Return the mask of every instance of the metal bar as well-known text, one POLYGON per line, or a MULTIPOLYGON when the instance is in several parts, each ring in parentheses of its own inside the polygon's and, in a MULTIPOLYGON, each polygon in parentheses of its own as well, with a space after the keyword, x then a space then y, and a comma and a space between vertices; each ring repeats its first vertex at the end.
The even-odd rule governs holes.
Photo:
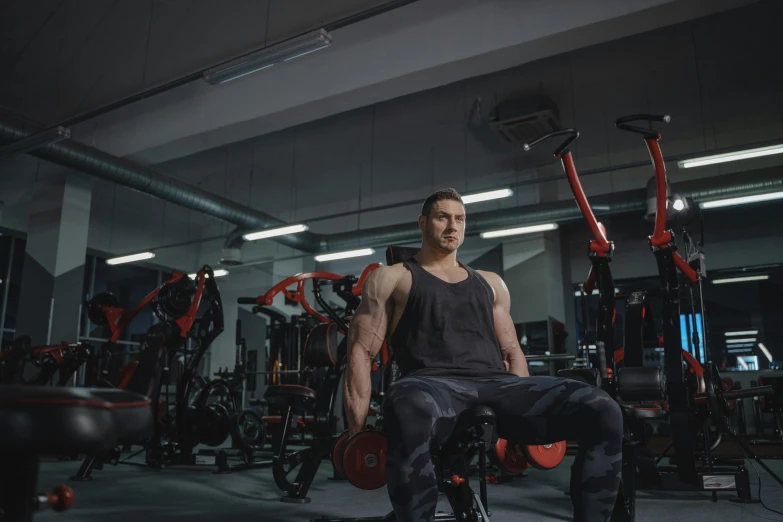
MULTIPOLYGON (((93 342, 99 342, 108 343, 109 339, 105 338, 101 338, 85 336, 80 336, 78 340, 85 340, 93 342)), ((141 343, 128 341, 117 341, 112 344, 120 345, 137 346, 137 347, 141 345, 141 343)))
MULTIPOLYGON (((14 247, 16 242, 16 238, 11 237, 11 245, 9 250, 8 267, 6 272, 1 313, 0 318, 0 332, 12 331, 5 328, 5 320, 7 312, 7 307, 10 284, 11 273, 13 261, 14 247)), ((12 333, 16 333, 14 329, 12 333)))
POLYGON ((6 144, 0 147, 0 159, 8 158, 16 155, 28 153, 45 146, 70 138, 71 134, 70 130, 61 126, 49 129, 6 144))

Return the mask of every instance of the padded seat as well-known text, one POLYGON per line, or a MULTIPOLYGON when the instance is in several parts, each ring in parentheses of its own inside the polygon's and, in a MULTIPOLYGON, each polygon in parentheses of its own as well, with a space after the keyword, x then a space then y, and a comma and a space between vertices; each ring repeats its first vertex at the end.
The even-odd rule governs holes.
POLYGON ((279 398, 291 398, 300 399, 306 402, 311 401, 316 399, 316 392, 312 389, 304 386, 296 385, 278 385, 274 386, 269 386, 263 396, 268 400, 279 398))
POLYGON ((124 441, 148 438, 153 429, 151 403, 149 398, 123 390, 64 387, 10 386, 0 387, 0 445, 7 450, 44 454, 100 453, 109 451, 124 441))
POLYGON ((484 406, 477 406, 465 410, 457 415, 455 427, 450 438, 452 438, 478 425, 487 424, 493 426, 496 424, 496 417, 494 412, 491 408, 484 406))

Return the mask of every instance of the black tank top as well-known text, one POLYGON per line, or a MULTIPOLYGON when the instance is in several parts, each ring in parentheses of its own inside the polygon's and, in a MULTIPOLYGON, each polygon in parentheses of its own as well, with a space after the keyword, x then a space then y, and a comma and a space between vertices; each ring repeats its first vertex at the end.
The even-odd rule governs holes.
POLYGON ((402 262, 411 273, 412 285, 405 309, 390 339, 395 359, 400 370, 400 376, 433 376, 482 377, 506 374, 495 332, 493 315, 494 293, 488 282, 470 267, 461 264, 468 274, 467 280, 455 283, 448 283, 426 271, 415 259, 402 262))

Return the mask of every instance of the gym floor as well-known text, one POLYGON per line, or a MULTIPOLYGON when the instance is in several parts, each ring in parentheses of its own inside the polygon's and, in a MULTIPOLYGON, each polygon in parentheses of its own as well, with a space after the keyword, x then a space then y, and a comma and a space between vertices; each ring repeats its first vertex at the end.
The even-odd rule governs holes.
MULTIPOLYGON (((104 522, 110 519, 151 522, 161 520, 196 522, 227 520, 234 522, 257 521, 272 522, 307 521, 313 518, 379 516, 390 512, 390 504, 385 489, 361 491, 347 483, 329 480, 331 466, 324 462, 310 492, 311 504, 295 505, 282 503, 269 469, 222 475, 213 474, 210 468, 169 468, 158 472, 133 466, 106 466, 103 471, 95 473, 93 481, 81 483, 66 482, 80 462, 42 461, 38 490, 43 492, 63 483, 67 483, 75 490, 76 502, 70 511, 59 514, 48 511, 36 516, 36 520, 58 522, 104 522)), ((567 490, 572 457, 567 457, 561 466, 548 472, 534 470, 510 483, 489 486, 488 493, 492 520, 529 522, 571 520, 570 498, 563 493, 567 490)), ((720 493, 718 503, 712 503, 710 493, 639 492, 636 522, 694 522, 705 520, 712 522, 781 521, 783 517, 766 510, 759 504, 741 505, 730 502, 731 493, 720 493)), ((767 506, 783 512, 783 490, 757 465, 762 479, 762 498, 767 506)), ((783 460, 765 460, 766 464, 777 473, 783 472, 783 460)), ((758 498, 758 477, 750 467, 754 498, 758 498)), ((438 509, 450 511, 446 500, 438 509)))

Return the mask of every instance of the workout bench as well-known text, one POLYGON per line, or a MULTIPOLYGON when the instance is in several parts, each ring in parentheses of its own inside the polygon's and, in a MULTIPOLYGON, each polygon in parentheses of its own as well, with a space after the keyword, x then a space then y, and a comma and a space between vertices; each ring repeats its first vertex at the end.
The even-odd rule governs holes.
POLYGON ((40 455, 55 455, 81 453, 94 454, 106 453, 119 444, 148 437, 152 431, 152 414, 149 397, 121 390, 8 385, 0 388, 0 448, 3 470, 0 474, 0 506, 3 522, 30 522, 34 513, 48 506, 59 512, 68 509, 74 501, 73 491, 66 486, 61 486, 48 495, 39 495, 36 491, 40 455))

